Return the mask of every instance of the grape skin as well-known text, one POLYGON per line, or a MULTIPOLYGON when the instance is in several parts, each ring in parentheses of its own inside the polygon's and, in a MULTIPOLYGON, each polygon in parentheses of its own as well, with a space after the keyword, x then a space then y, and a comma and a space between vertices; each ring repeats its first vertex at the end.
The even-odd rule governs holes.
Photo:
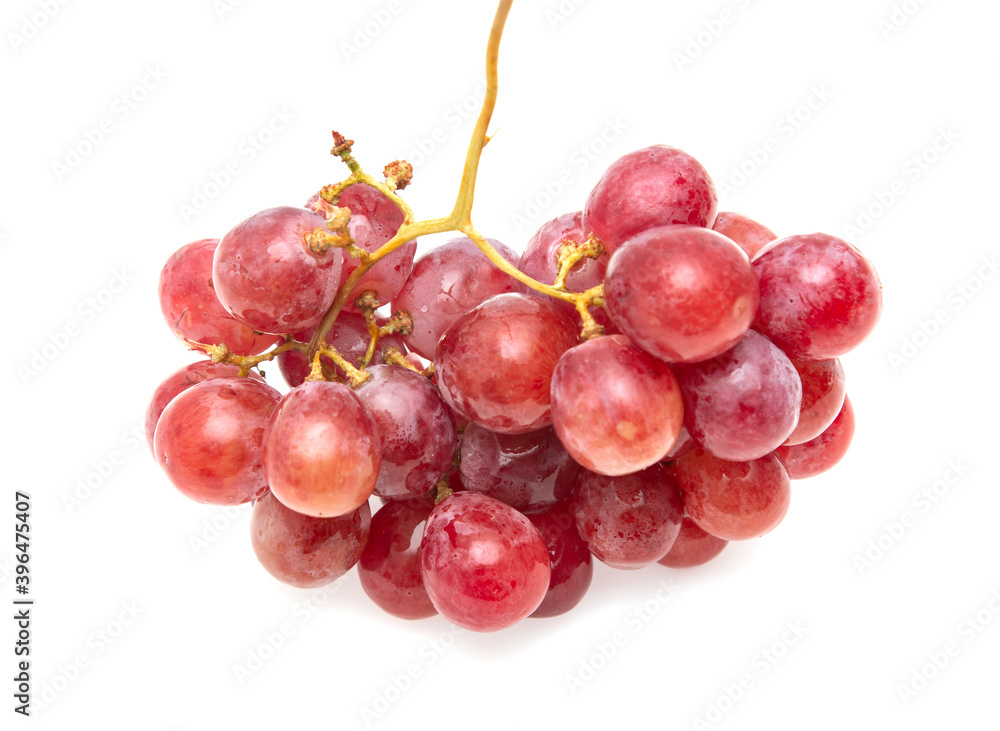
POLYGON ((766 246, 753 258, 753 268, 759 280, 760 305, 752 327, 778 345, 790 358, 798 360, 830 360, 849 352, 867 337, 878 322, 882 308, 881 282, 872 265, 863 254, 846 241, 826 234, 788 236, 766 246))
POLYGON ((671 226, 646 231, 623 244, 610 259, 605 280, 605 302, 613 320, 634 345, 667 362, 696 362, 717 356, 735 345, 749 329, 758 305, 758 286, 747 256, 737 245, 722 235, 706 229, 687 226, 671 226))
POLYGON ((686 516, 682 520, 681 530, 674 544, 669 551, 658 563, 669 568, 689 568, 705 564, 720 554, 728 544, 727 540, 711 535, 698 526, 690 517, 686 516))
POLYGON ((176 396, 164 409, 155 430, 154 449, 157 461, 175 487, 192 500, 215 505, 238 505, 262 496, 269 489, 262 467, 261 446, 265 428, 281 397, 279 392, 258 380, 246 378, 225 378, 219 377, 196 384, 176 396))
POLYGON ((757 222, 741 214, 729 212, 720 212, 712 229, 735 242, 746 254, 752 260, 758 251, 778 237, 768 228, 757 222))
POLYGON ((819 436, 830 425, 840 412, 846 397, 846 383, 843 367, 838 359, 826 361, 791 361, 799 375, 803 393, 798 425, 785 442, 785 446, 800 444, 819 436))
POLYGON ((628 154, 612 163, 588 197, 584 210, 583 225, 586 230, 591 231, 604 243, 608 254, 612 254, 627 240, 649 229, 671 225, 710 227, 715 223, 718 209, 718 199, 712 180, 703 166, 690 155, 678 149, 664 145, 654 145, 628 154))
POLYGON ((537 430, 551 424, 550 385, 556 364, 563 353, 578 342, 577 327, 552 304, 524 294, 512 293, 495 296, 470 311, 454 324, 439 341, 435 359, 435 375, 442 397, 450 407, 466 418, 492 431, 514 434, 537 430))
POLYGON ((552 378, 551 393, 553 421, 557 434, 571 456, 589 470, 606 475, 623 475, 641 470, 663 459, 675 444, 683 423, 684 413, 678 382, 669 366, 635 347, 622 335, 612 335, 591 340, 569 350, 560 358, 552 378))
MULTIPOLYGON (((404 337, 407 347, 428 360, 434 360, 437 343, 446 330, 460 318, 475 307, 495 295, 523 290, 520 283, 494 266, 470 238, 463 237, 449 241, 420 257, 415 263, 412 274, 392 304, 394 313, 403 310, 409 312, 414 322, 413 333, 404 337)), ((499 241, 488 239, 501 256, 516 266, 519 256, 499 241)))
POLYGON ((544 599, 551 577, 548 550, 538 531, 525 516, 500 501, 469 491, 453 494, 435 507, 427 521, 420 548, 421 575, 432 604, 449 621, 466 629, 482 632, 496 631, 511 626, 534 612, 544 599))
POLYGON ((699 447, 672 463, 671 469, 681 490, 688 515, 707 533, 728 540, 742 540, 760 536, 774 529, 787 513, 791 496, 789 475, 775 453, 747 462, 735 462, 719 459, 699 447))
POLYGON ((424 494, 433 487, 449 468, 457 443, 457 431, 450 412, 429 380, 421 374, 399 366, 377 365, 366 369, 372 378, 354 392, 371 414, 377 425, 381 447, 381 465, 374 491, 377 496, 390 498, 413 498, 424 494))
POLYGON ((547 618, 564 614, 576 606, 587 592, 592 582, 593 566, 590 550, 578 534, 572 512, 572 502, 565 501, 542 513, 528 516, 545 542, 549 553, 551 576, 549 587, 541 604, 529 617, 534 618, 547 618))
POLYGON ((306 383, 294 389, 281 400, 263 436, 263 467, 274 496, 292 510, 315 517, 335 517, 352 511, 368 500, 376 483, 381 463, 381 446, 374 418, 350 389, 339 383, 317 381, 306 383))
POLYGON ((669 551, 680 531, 684 507, 676 481, 662 465, 657 464, 639 472, 612 478, 585 470, 580 479, 573 500, 573 511, 577 530, 595 557, 611 567, 622 569, 637 569, 658 561, 669 551))
POLYGON ((286 584, 300 588, 314 588, 328 585, 345 574, 358 562, 369 536, 371 513, 368 504, 364 503, 355 510, 343 516, 332 518, 314 518, 289 509, 269 493, 255 502, 251 515, 251 543, 255 554, 262 565, 273 577, 286 584))
POLYGON ((219 239, 204 239, 184 246, 172 255, 161 271, 158 288, 160 306, 168 327, 181 338, 192 342, 213 345, 225 344, 233 354, 246 356, 260 354, 283 341, 279 336, 261 334, 236 319, 223 307, 215 293, 212 274, 214 254, 219 243, 219 239))
POLYGON ((427 519, 434 507, 434 500, 424 501, 391 501, 377 511, 372 519, 370 536, 358 564, 358 571, 362 588, 375 604, 393 616, 412 620, 426 618, 437 614, 424 586, 420 570, 419 549, 427 519))
POLYGON ((809 441, 796 445, 779 447, 775 453, 787 470, 790 477, 797 480, 815 476, 828 470, 837 464, 846 454, 852 441, 855 429, 855 414, 849 398, 845 397, 843 405, 836 419, 820 435, 809 441))
POLYGON ((315 326, 332 304, 340 284, 343 255, 338 247, 321 255, 311 252, 304 238, 316 228, 325 226, 326 218, 302 208, 278 207, 261 211, 238 225, 224 236, 216 250, 213 266, 213 279, 217 296, 228 312, 257 331, 278 334, 297 332, 315 326))
POLYGON ((693 364, 676 364, 674 368, 684 399, 684 421, 689 433, 705 450, 722 459, 739 462, 763 457, 785 442, 797 425, 802 399, 802 384, 794 366, 781 350, 759 333, 750 330, 735 347, 712 359, 693 364))

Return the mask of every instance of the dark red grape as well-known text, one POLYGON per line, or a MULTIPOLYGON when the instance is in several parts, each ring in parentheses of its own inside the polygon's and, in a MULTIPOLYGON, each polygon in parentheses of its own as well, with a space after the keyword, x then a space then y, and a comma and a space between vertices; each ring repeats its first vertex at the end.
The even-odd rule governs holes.
POLYGON ((798 424, 784 444, 789 445, 801 444, 818 436, 830 425, 840 412, 846 395, 846 383, 843 369, 839 359, 824 361, 791 361, 799 374, 802 385, 802 402, 798 424))
POLYGON ((214 289, 213 278, 213 258, 219 239, 206 239, 185 245, 173 254, 161 271, 158 292, 161 309, 168 326, 183 339, 209 345, 225 344, 232 353, 243 356, 260 354, 282 341, 282 337, 258 333, 232 316, 220 303, 214 289))
POLYGON ((682 522, 680 533, 671 549, 658 563, 669 568, 688 568, 702 565, 719 555, 729 542, 725 539, 714 536, 706 532, 701 528, 689 517, 685 516, 682 522))
POLYGON ((690 518, 711 535, 728 540, 741 540, 763 535, 778 525, 787 512, 790 500, 790 482, 788 474, 780 461, 773 453, 749 462, 731 462, 716 457, 698 447, 671 464, 671 469, 683 494, 684 505, 690 518))
POLYGON ((155 430, 154 450, 157 461, 173 484, 186 496, 198 502, 219 505, 239 505, 267 493, 268 485, 262 466, 261 446, 265 428, 281 397, 279 392, 260 381, 248 378, 217 377, 191 386, 176 396, 164 409, 155 430))
POLYGON ((845 397, 841 411, 829 427, 814 439, 798 445, 779 447, 775 452, 792 479, 803 479, 820 474, 831 468, 845 456, 850 446, 855 429, 855 415, 849 398, 845 397))
POLYGON ((752 327, 768 337, 793 360, 827 360, 839 357, 853 349, 875 328, 882 310, 881 282, 873 266, 854 246, 836 237, 818 233, 787 237, 771 243, 754 256, 753 267, 759 279, 760 305, 752 327))
POLYGON ((605 301, 610 314, 623 333, 638 347, 667 362, 695 362, 714 357, 734 346, 746 333, 757 309, 758 293, 756 280, 745 253, 729 239, 708 229, 684 226, 673 226, 649 230, 626 242, 613 256, 608 266, 605 287, 605 301))
POLYGON ((278 207, 263 211, 242 222, 224 236, 215 252, 213 268, 213 279, 217 296, 227 311, 257 331, 280 334, 296 332, 315 326, 332 304, 340 284, 343 255, 338 247, 320 255, 310 250, 305 239, 316 228, 325 226, 326 218, 302 208, 278 207))
POLYGON ((466 489, 486 494, 503 502, 526 514, 541 512, 570 497, 575 487, 581 468, 568 454, 551 427, 523 434, 499 434, 472 423, 462 434, 460 468, 463 483, 466 489))
POLYGON ((317 518, 301 514, 286 507, 271 494, 267 494, 255 503, 251 516, 251 543, 258 560, 269 573, 281 582, 300 588, 312 588, 328 585, 342 576, 358 562, 369 536, 371 513, 368 504, 364 503, 355 510, 342 516, 331 518, 317 518))
POLYGON ((358 566, 359 577, 365 593, 383 610, 394 616, 406 619, 421 619, 437 614, 424 587, 420 571, 419 549, 426 521, 434 507, 434 500, 425 501, 393 501, 380 508, 372 519, 371 532, 358 566))
POLYGON ((593 573, 593 565, 590 550, 578 534, 571 508, 571 502, 566 501, 543 513, 528 516, 546 544, 549 554, 551 577, 548 590, 541 604, 530 616, 534 618, 546 618, 560 615, 575 607, 582 599, 591 585, 593 573))
POLYGON ((322 381, 312 381, 295 388, 282 399, 269 424, 263 438, 263 463, 268 482, 275 497, 292 510, 315 517, 335 517, 351 512, 368 500, 376 483, 381 462, 381 446, 374 418, 350 389, 342 384, 322 381))
POLYGON ((577 530, 595 557, 610 566, 620 569, 637 569, 657 561, 669 551, 680 531, 684 508, 676 482, 664 466, 657 464, 642 471, 612 478, 585 470, 580 479, 573 500, 573 509, 577 530))
MULTIPOLYGON (((416 261, 411 276, 393 302, 393 313, 403 309, 412 315, 414 322, 413 332, 404 338, 409 349, 430 360, 434 359, 437 343, 443 333, 457 320, 474 307, 497 294, 522 291, 520 283, 494 266, 470 238, 463 237, 448 242, 426 253, 416 261)), ((488 239, 495 249, 512 264, 517 264, 518 255, 497 240, 488 239)))
POLYGON ((610 255, 628 239, 650 229, 670 225, 710 227, 715 223, 718 207, 717 195, 710 176, 699 162, 683 151, 663 145, 655 145, 625 155, 610 166, 589 196, 584 211, 583 226, 594 233, 605 245, 610 255))
MULTIPOLYGON (((222 363, 214 364, 210 361, 200 361, 183 367, 164 380, 156 389, 147 410, 144 422, 146 439, 152 453, 155 430, 161 414, 168 404, 180 393, 198 383, 219 377, 235 378, 239 376, 240 369, 236 366, 222 363)), ((263 380, 252 371, 249 377, 258 380, 263 380)))
POLYGON ((675 443, 683 422, 683 407, 678 383, 668 365, 633 346, 624 335, 612 335, 591 340, 568 350, 558 362, 552 380, 551 391, 553 420, 556 432, 571 456, 589 470, 608 475, 621 475, 635 472, 662 460, 675 443))
POLYGON ((420 564, 424 585, 434 607, 449 621, 466 629, 483 632, 495 631, 512 625, 534 612, 545 597, 551 578, 548 550, 538 531, 525 516, 500 501, 478 493, 467 491, 454 494, 438 504, 427 520, 420 549, 420 564))
POLYGON ((450 410, 441 399, 436 389, 425 376, 403 367, 388 365, 378 365, 367 368, 371 378, 354 392, 374 418, 378 429, 382 452, 381 467, 374 491, 379 497, 398 498, 420 497, 432 488, 448 470, 456 450, 457 434, 450 410))
POLYGON ((750 330, 735 347, 712 359, 693 364, 675 364, 674 369, 684 400, 684 421, 689 433, 708 452, 723 459, 739 462, 747 461, 764 456, 785 442, 797 424, 802 398, 802 387, 797 371, 785 354, 765 337, 750 330))
POLYGON ((578 342, 577 328, 554 304, 521 293, 512 293, 495 296, 465 314, 446 332, 439 342, 435 359, 435 377, 443 399, 460 414, 492 431, 514 434, 536 430, 551 424, 550 383, 556 364, 563 353, 578 342))
POLYGON ((733 241, 752 259, 759 250, 778 237, 768 228, 757 222, 741 214, 729 212, 720 212, 712 229, 733 241))

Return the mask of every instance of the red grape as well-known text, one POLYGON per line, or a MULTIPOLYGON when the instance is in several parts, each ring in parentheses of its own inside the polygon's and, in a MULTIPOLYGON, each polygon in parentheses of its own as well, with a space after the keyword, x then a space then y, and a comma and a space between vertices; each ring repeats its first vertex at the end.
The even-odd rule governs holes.
POLYGON ((465 314, 445 333, 438 344, 435 360, 436 379, 443 398, 451 407, 470 420, 492 431, 514 434, 537 430, 552 423, 550 403, 550 382, 557 362, 563 353, 578 342, 577 328, 554 304, 520 293, 496 295, 465 314))
MULTIPOLYGON (((152 453, 156 426, 164 409, 177 395, 194 385, 210 379, 223 377, 234 378, 239 376, 240 369, 236 366, 222 363, 214 364, 210 361, 200 361, 183 367, 164 380, 156 389, 147 410, 144 423, 147 442, 152 453)), ((258 380, 262 380, 259 376, 251 372, 249 377, 258 380)))
MULTIPOLYGON (((404 221, 404 214, 389 198, 376 189, 365 184, 353 184, 344 190, 337 205, 351 210, 349 230, 357 246, 372 254, 392 238, 404 221)), ((357 312, 354 302, 366 291, 373 290, 380 304, 387 304, 397 296, 411 274, 418 243, 416 239, 403 245, 378 262, 363 275, 348 298, 345 310, 357 312)), ((358 266, 361 260, 345 255, 342 282, 348 277, 358 266)))
POLYGON ((677 381, 668 365, 633 346, 624 335, 612 335, 591 340, 568 350, 559 361, 552 378, 551 392, 553 420, 557 434, 571 456, 589 470, 607 475, 622 475, 643 469, 663 459, 676 442, 684 417, 681 395, 677 381))
POLYGON ((663 145, 655 145, 625 155, 610 166, 589 196, 584 211, 583 226, 601 239, 610 255, 628 239, 649 229, 671 225, 710 227, 715 223, 718 207, 717 195, 709 174, 699 162, 681 150, 663 145))
POLYGON ((438 504, 427 520, 420 549, 420 564, 424 585, 434 607, 449 621, 466 629, 483 632, 495 631, 512 625, 534 612, 545 597, 551 578, 548 550, 538 531, 525 516, 500 501, 478 493, 467 491, 454 494, 438 504))
POLYGON ((545 542, 549 553, 551 576, 548 590, 541 604, 530 616, 534 618, 553 617, 567 612, 579 603, 591 585, 593 573, 593 565, 590 550, 578 534, 571 509, 571 502, 567 501, 557 505, 548 511, 528 517, 545 542))
POLYGON ((424 586, 419 561, 419 549, 426 521, 435 505, 432 499, 426 502, 410 501, 393 501, 380 508, 372 519, 370 536, 358 564, 358 572, 362 587, 375 604, 392 615, 405 619, 421 619, 437 614, 424 586))
POLYGON ((797 371, 785 354, 765 337, 750 330, 735 347, 712 359, 693 364, 675 364, 674 369, 684 400, 684 422, 691 436, 707 451, 719 458, 738 462, 752 460, 766 455, 785 442, 796 426, 802 400, 802 387, 797 371))
MULTIPOLYGON (((470 238, 463 237, 450 241, 420 257, 416 262, 411 276, 393 302, 393 312, 404 310, 410 313, 414 321, 414 331, 404 339, 409 349, 428 359, 434 359, 437 342, 443 333, 457 320, 474 307, 497 294, 521 291, 520 283, 494 266, 470 238)), ((518 255, 498 241, 488 239, 497 251, 512 264, 517 264, 518 255)))
POLYGON ((245 503, 266 493, 268 486, 262 467, 261 446, 265 428, 281 397, 280 392, 255 379, 217 377, 192 386, 176 396, 164 409, 155 430, 154 450, 157 461, 173 484, 186 496, 198 502, 219 505, 236 505, 245 503))
MULTIPOLYGON (((341 312, 324 339, 328 345, 342 355, 348 362, 357 365, 366 353, 370 342, 370 336, 366 320, 361 315, 350 312, 341 312)), ((288 384, 294 387, 302 384, 311 372, 311 364, 306 354, 295 350, 291 350, 278 354, 277 359, 280 371, 288 384)), ((402 337, 394 333, 379 338, 370 364, 379 364, 384 362, 385 352, 390 347, 394 347, 403 352, 405 348, 402 337)), ((294 334, 294 338, 301 342, 310 342, 317 328, 314 327, 294 334)), ((324 356, 320 360, 338 378, 342 377, 339 368, 328 358, 324 356)), ((388 321, 384 318, 375 318, 380 327, 388 321)))
POLYGON ((749 462, 731 462, 716 457, 698 447, 672 463, 672 471, 683 494, 683 498, 689 517, 709 534, 728 540, 741 540, 763 535, 778 525, 787 512, 790 500, 790 482, 788 474, 780 461, 773 453, 749 462))
POLYGON ((338 247, 320 255, 310 250, 304 239, 311 231, 326 224, 324 217, 302 208, 279 207, 262 211, 241 223, 223 237, 214 255, 213 279, 217 296, 224 307, 241 321, 262 332, 281 334, 300 331, 316 325, 333 302, 340 283, 343 254, 338 247))
POLYGON ((582 468, 568 454, 551 427, 523 434, 505 434, 495 433, 472 423, 462 435, 461 446, 460 470, 465 488, 491 496, 526 514, 541 512, 570 497, 575 487, 582 468))
POLYGON ((874 329, 882 310, 881 282, 873 266, 854 246, 836 237, 818 233, 787 237, 771 243, 754 256, 753 267, 759 279, 760 305, 752 327, 768 337, 791 358, 799 360, 828 360, 841 356, 854 348, 874 329))
POLYGON ((581 476, 573 501, 573 509, 577 530, 596 558, 610 566, 620 569, 637 569, 657 561, 669 551, 680 531, 684 508, 676 482, 664 466, 657 464, 642 471, 626 475, 611 477, 587 471, 581 476))
POLYGON ((358 562, 369 536, 371 513, 368 504, 364 503, 355 510, 340 517, 328 518, 317 518, 301 514, 286 507, 271 494, 267 494, 255 503, 251 516, 251 543, 256 556, 265 569, 279 581, 300 588, 314 588, 329 584, 342 576, 358 562))
POLYGON ((314 381, 295 388, 283 398, 274 413, 263 439, 263 465, 272 493, 285 505, 295 511, 315 517, 335 517, 351 512, 367 501, 376 483, 381 461, 381 446, 374 418, 350 389, 339 383, 314 381))
POLYGON ((682 522, 680 533, 670 551, 657 563, 672 568, 688 568, 702 565, 719 555, 729 542, 725 539, 714 536, 704 531, 689 517, 685 516, 682 522))
POLYGON ((846 396, 846 383, 843 369, 839 359, 824 361, 791 361, 799 374, 802 385, 802 402, 798 425, 784 444, 789 445, 801 444, 818 436, 830 425, 839 413, 846 396))
POLYGON ((734 346, 747 331, 757 309, 758 295, 757 283, 745 253, 729 239, 708 229, 685 226, 673 226, 649 230, 626 242, 613 256, 608 266, 605 287, 605 301, 612 318, 637 347, 668 362, 695 362, 714 357, 734 346))
POLYGON ((845 397, 840 413, 828 428, 812 440, 797 445, 779 447, 775 453, 784 465, 791 479, 803 479, 820 474, 837 464, 847 453, 855 430, 855 415, 849 398, 845 397))
POLYGON ((726 212, 720 212, 712 229, 733 241, 752 259, 759 250, 778 237, 768 228, 757 222, 738 213, 726 212))
MULTIPOLYGON (((562 215, 544 224, 529 240, 518 263, 518 269, 537 281, 551 285, 556 279, 560 269, 558 258, 559 249, 567 239, 581 244, 587 240, 589 233, 583 228, 581 211, 562 215)), ((603 283, 609 256, 605 254, 597 259, 585 257, 570 270, 565 283, 566 289, 571 292, 583 292, 603 283)), ((572 304, 559 301, 558 305, 571 317, 577 318, 576 308, 572 304)), ((529 290, 528 294, 533 294, 535 290, 529 290)), ((548 295, 537 293, 544 297, 548 295)))
POLYGON ((671 461, 692 450, 697 444, 690 435, 686 428, 682 426, 680 432, 674 445, 663 459, 664 462, 671 461))
POLYGON ((382 451, 381 465, 374 491, 379 497, 398 498, 419 497, 435 486, 448 469, 455 453, 457 438, 456 428, 449 409, 442 401, 435 388, 425 376, 403 367, 388 365, 376 365, 367 369, 372 378, 361 386, 355 393, 374 418, 378 429, 382 451))
POLYGON ((282 341, 282 337, 261 334, 234 318, 220 303, 214 289, 212 268, 214 253, 219 243, 219 239, 204 239, 184 246, 173 254, 161 271, 158 290, 161 309, 168 326, 182 338, 198 343, 212 345, 225 344, 232 353, 243 356, 260 354, 282 341))

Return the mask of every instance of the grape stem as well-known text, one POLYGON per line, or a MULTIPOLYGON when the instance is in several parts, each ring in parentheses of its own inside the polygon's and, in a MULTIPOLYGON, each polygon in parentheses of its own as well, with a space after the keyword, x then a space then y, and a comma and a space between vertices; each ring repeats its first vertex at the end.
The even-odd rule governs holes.
POLYGON ((401 246, 421 236, 456 231, 468 236, 497 268, 534 290, 574 305, 583 319, 583 337, 593 337, 603 332, 588 310, 589 306, 603 306, 603 291, 597 288, 581 293, 567 292, 564 285, 555 286, 542 283, 523 273, 499 254, 473 224, 471 216, 479 166, 483 150, 489 142, 488 127, 494 111, 498 93, 498 66, 500 41, 513 0, 500 0, 489 37, 486 59, 487 90, 469 145, 454 208, 447 217, 415 221, 412 210, 395 192, 400 187, 396 175, 387 168, 387 183, 377 180, 363 171, 351 153, 353 142, 335 131, 333 154, 340 157, 351 171, 351 176, 341 183, 324 187, 320 196, 329 204, 335 205, 344 189, 355 183, 363 183, 378 189, 398 206, 404 215, 404 221, 393 238, 366 258, 362 256, 360 263, 343 284, 334 302, 321 321, 307 349, 311 359, 322 348, 328 333, 360 280, 369 269, 401 246))

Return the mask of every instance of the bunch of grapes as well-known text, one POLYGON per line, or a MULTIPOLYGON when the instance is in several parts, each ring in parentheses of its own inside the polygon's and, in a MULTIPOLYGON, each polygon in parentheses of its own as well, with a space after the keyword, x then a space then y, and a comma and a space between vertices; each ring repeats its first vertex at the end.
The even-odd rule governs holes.
MULTIPOLYGON (((768 228, 742 215, 720 212, 713 182, 701 164, 680 150, 660 144, 633 152, 611 164, 580 210, 543 224, 519 254, 473 229, 470 218, 473 177, 466 175, 455 211, 448 218, 417 222, 398 192, 411 182, 412 168, 398 160, 385 168, 385 183, 365 174, 353 158, 351 142, 335 132, 334 154, 348 164, 352 176, 315 194, 303 207, 275 207, 252 216, 221 237, 191 243, 176 252, 161 272, 159 295, 166 322, 187 345, 210 356, 173 374, 157 388, 146 417, 146 434, 155 458, 177 489, 194 501, 218 505, 252 503, 251 544, 262 566, 281 582, 308 589, 331 583, 357 565, 362 586, 374 603, 397 618, 418 619, 438 614, 466 629, 494 632, 529 617, 552 617, 576 607, 592 583, 592 557, 625 571, 656 564, 676 569, 705 564, 733 542, 773 531, 788 511, 792 481, 820 474, 844 457, 855 429, 840 358, 874 329, 882 308, 881 284, 871 263, 851 244, 825 233, 776 237, 768 228), (417 236, 447 230, 465 234, 417 258, 417 236), (263 380, 259 364, 276 359, 290 390, 284 395, 263 380)), ((492 100, 488 100, 469 151, 473 170, 483 146, 492 100)))

